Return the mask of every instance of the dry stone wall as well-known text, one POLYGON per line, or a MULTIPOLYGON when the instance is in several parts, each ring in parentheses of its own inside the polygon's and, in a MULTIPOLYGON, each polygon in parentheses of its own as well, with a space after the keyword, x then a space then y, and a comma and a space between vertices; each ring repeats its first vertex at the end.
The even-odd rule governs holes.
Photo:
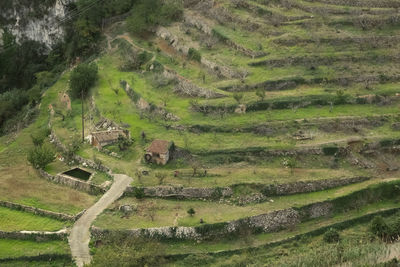
MULTIPOLYGON (((128 235, 139 237, 155 238, 160 239, 183 239, 196 240, 209 239, 221 236, 225 236, 231 234, 238 234, 243 229, 247 229, 254 232, 275 232, 284 229, 293 227, 300 222, 299 213, 295 210, 290 208, 290 209, 276 211, 266 214, 246 218, 233 221, 216 224, 212 224, 195 227, 165 227, 141 229, 125 230, 123 232, 128 235)), ((92 227, 91 230, 92 235, 96 238, 103 238, 113 231, 92 227)))
MULTIPOLYGON (((85 167, 88 167, 92 169, 106 173, 110 175, 111 175, 111 170, 107 167, 104 165, 100 163, 94 163, 96 162, 81 157, 77 155, 73 155, 73 160, 82 165, 85 167)), ((56 135, 54 131, 52 130, 50 137, 50 141, 64 154, 68 152, 67 148, 65 146, 56 135)))
MULTIPOLYGON (((160 186, 156 187, 143 187, 145 197, 169 198, 186 199, 217 199, 224 198, 232 196, 233 192, 231 188, 227 187, 228 188, 193 188, 189 187, 189 188, 169 186, 160 186)), ((134 195, 134 191, 138 188, 134 187, 128 187, 125 192, 125 196, 130 196, 134 195)))
POLYGON ((70 177, 62 175, 56 175, 54 176, 42 170, 38 170, 40 175, 44 178, 52 182, 70 187, 71 188, 91 194, 96 195, 105 193, 105 189, 99 186, 70 177))
POLYGON ((75 221, 76 219, 80 217, 81 213, 75 216, 62 213, 55 212, 41 209, 33 207, 15 203, 10 202, 6 201, 0 201, 0 206, 16 210, 20 210, 26 212, 32 213, 37 215, 42 216, 53 218, 58 220, 71 221, 75 221))
POLYGON ((372 178, 368 177, 352 177, 354 178, 334 179, 329 179, 310 181, 303 181, 291 183, 283 184, 273 184, 265 186, 261 185, 259 187, 263 187, 262 191, 265 196, 271 196, 288 195, 302 193, 306 193, 325 190, 337 187, 345 186, 350 184, 363 182, 372 178))
POLYGON ((64 240, 66 239, 68 235, 68 231, 64 229, 56 232, 33 231, 16 231, 12 232, 0 231, 0 239, 9 239, 28 240, 34 240, 38 242, 42 241, 55 240, 64 240))

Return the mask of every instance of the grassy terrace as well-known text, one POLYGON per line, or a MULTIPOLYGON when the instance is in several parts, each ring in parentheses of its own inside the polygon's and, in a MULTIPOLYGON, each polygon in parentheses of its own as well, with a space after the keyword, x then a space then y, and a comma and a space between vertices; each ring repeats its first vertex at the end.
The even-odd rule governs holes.
POLYGON ((24 230, 31 231, 57 231, 62 229, 71 225, 71 223, 67 222, 63 222, 53 219, 45 217, 38 216, 30 213, 8 209, 9 208, 0 207, 0 230, 9 232, 12 231, 20 231, 24 230))
POLYGON ((30 134, 43 126, 47 125, 48 119, 48 105, 56 98, 58 93, 61 89, 60 87, 65 85, 65 78, 61 78, 59 82, 52 87, 52 89, 48 90, 42 102, 39 114, 35 122, 20 132, 15 136, 5 136, 0 139, 1 148, 0 153, 0 199, 48 210, 71 214, 75 214, 92 205, 95 201, 95 197, 89 195, 66 187, 54 184, 43 179, 38 174, 28 163, 26 159, 27 151, 33 147, 30 134))
POLYGON ((5 258, 15 258, 25 256, 37 256, 43 254, 69 254, 70 250, 67 241, 52 241, 44 242, 26 241, 6 239, 0 239, 0 259, 5 258))
POLYGON ((108 229, 130 229, 169 226, 195 226, 200 225, 200 219, 207 223, 215 223, 233 220, 256 215, 267 213, 271 211, 283 209, 295 206, 300 206, 333 198, 346 195, 350 193, 364 188, 369 185, 382 182, 382 179, 378 179, 334 189, 306 194, 301 194, 271 198, 272 201, 248 206, 244 207, 234 206, 227 203, 220 203, 197 201, 181 201, 157 199, 145 199, 139 201, 133 198, 124 198, 118 201, 115 205, 116 209, 121 204, 137 205, 137 211, 128 217, 123 217, 121 212, 109 210, 98 217, 95 223, 95 226, 108 229), (193 217, 189 216, 186 212, 189 208, 194 208, 196 213, 193 217))
POLYGON ((200 253, 215 252, 228 250, 232 250, 249 247, 256 247, 287 238, 300 234, 303 234, 316 229, 359 217, 367 214, 393 208, 399 208, 397 204, 390 202, 381 202, 372 205, 368 205, 358 210, 348 212, 341 214, 337 214, 329 218, 318 218, 298 225, 295 229, 289 230, 285 230, 275 233, 268 233, 248 236, 248 240, 238 239, 225 239, 213 241, 200 241, 202 242, 190 241, 168 242, 167 251, 168 254, 200 253))

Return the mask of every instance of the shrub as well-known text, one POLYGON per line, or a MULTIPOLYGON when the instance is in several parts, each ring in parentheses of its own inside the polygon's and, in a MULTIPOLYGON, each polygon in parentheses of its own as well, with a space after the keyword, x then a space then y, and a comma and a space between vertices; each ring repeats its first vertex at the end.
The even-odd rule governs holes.
POLYGON ((234 92, 233 97, 238 103, 240 103, 243 98, 243 93, 235 93, 234 92))
POLYGON ((41 130, 35 133, 33 133, 30 135, 33 143, 35 146, 42 146, 46 137, 50 134, 49 129, 41 129, 41 130))
POLYGON ((192 208, 190 208, 187 212, 191 217, 196 213, 194 209, 192 208))
POLYGON ((89 64, 81 64, 72 71, 70 78, 70 84, 69 82, 72 97, 77 98, 81 97, 81 93, 85 98, 88 93, 90 88, 94 85, 97 79, 98 75, 98 66, 94 63, 89 64))
POLYGON ((189 60, 193 60, 199 62, 201 62, 201 57, 202 59, 201 53, 197 50, 193 48, 189 48, 188 54, 188 58, 189 60))
POLYGON ((137 33, 142 33, 148 30, 152 27, 159 25, 167 25, 174 21, 178 21, 182 18, 183 14, 183 5, 182 1, 176 0, 168 0, 164 1, 160 0, 139 0, 135 6, 132 10, 132 14, 127 20, 128 27, 132 32, 137 33))
POLYGON ((325 232, 323 239, 325 242, 330 243, 335 243, 339 242, 340 238, 340 236, 337 230, 333 228, 330 228, 329 230, 325 232))
POLYGON ((370 230, 373 234, 377 235, 381 238, 384 239, 387 235, 389 231, 389 227, 388 226, 384 220, 382 216, 375 216, 371 222, 370 226, 370 230))
POLYGON ((37 146, 30 150, 29 149, 27 160, 31 163, 34 168, 38 169, 42 169, 46 167, 47 165, 53 161, 55 157, 55 153, 54 152, 47 144, 43 145, 37 146))
POLYGON ((336 146, 326 146, 328 147, 324 147, 322 148, 324 155, 328 156, 332 156, 336 154, 339 150, 340 149, 336 146))
POLYGON ((133 196, 138 199, 143 199, 145 197, 144 188, 136 188, 138 187, 134 188, 133 192, 133 196))
POLYGON ((256 90, 256 96, 257 96, 259 97, 261 101, 263 101, 265 97, 265 90, 261 88, 260 88, 256 90))

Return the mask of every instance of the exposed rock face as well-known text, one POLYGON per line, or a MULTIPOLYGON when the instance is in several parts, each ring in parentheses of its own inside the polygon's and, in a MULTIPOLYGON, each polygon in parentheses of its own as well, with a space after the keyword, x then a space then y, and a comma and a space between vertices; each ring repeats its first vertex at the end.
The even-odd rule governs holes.
POLYGON ((22 2, 18 0, 16 1, 11 1, 13 6, 0 10, 0 17, 6 22, 4 26, 6 28, 15 36, 18 42, 25 40, 34 40, 43 43, 47 48, 51 48, 51 46, 64 37, 64 30, 61 22, 66 19, 67 13, 66 4, 76 1, 74 0, 55 0, 53 5, 48 6, 44 6, 44 4, 39 4, 39 8, 32 3, 26 4, 27 1, 22 2))

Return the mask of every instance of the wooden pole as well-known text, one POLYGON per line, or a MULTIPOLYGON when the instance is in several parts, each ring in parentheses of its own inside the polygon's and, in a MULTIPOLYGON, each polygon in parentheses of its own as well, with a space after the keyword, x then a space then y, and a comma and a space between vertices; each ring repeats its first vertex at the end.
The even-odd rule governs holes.
POLYGON ((83 89, 81 92, 82 109, 82 142, 84 142, 84 102, 83 93, 83 89))

